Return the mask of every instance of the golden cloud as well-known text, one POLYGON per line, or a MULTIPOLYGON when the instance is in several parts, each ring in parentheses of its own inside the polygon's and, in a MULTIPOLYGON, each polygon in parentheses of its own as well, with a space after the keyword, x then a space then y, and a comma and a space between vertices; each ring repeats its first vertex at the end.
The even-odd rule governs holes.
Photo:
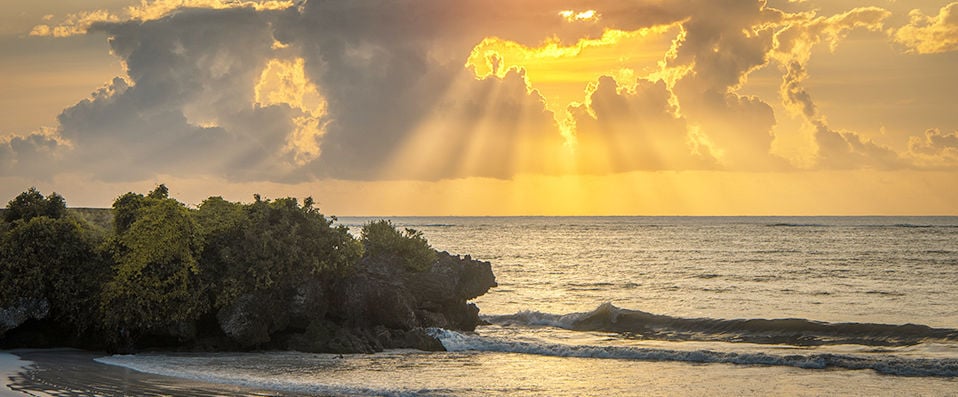
POLYGON ((953 2, 940 9, 937 16, 927 16, 917 9, 910 12, 910 23, 895 31, 893 35, 894 41, 905 46, 911 52, 922 54, 931 54, 958 50, 958 2, 953 2))
MULTIPOLYGON (((258 11, 287 9, 294 6, 294 2, 290 0, 248 0, 244 1, 230 0, 141 0, 140 4, 124 8, 122 12, 115 12, 108 10, 95 10, 69 14, 60 22, 54 25, 44 24, 36 25, 29 34, 33 36, 67 37, 85 34, 93 24, 104 22, 117 22, 129 20, 148 21, 162 18, 184 8, 206 8, 210 9, 251 8, 258 11)), ((43 21, 49 21, 53 19, 53 15, 45 15, 43 21)))

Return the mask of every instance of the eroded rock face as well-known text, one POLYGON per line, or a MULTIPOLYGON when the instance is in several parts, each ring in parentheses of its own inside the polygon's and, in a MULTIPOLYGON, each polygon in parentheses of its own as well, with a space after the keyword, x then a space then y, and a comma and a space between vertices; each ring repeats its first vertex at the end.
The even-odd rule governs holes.
POLYGON ((485 293, 491 288, 497 285, 489 262, 473 260, 469 256, 463 257, 451 255, 445 252, 441 252, 437 261, 429 271, 420 273, 405 273, 403 283, 411 291, 416 303, 415 308, 420 326, 472 331, 480 323, 478 306, 466 302, 485 293))
POLYGON ((460 330, 473 330, 480 321, 478 317, 478 307, 466 302, 483 294, 497 285, 490 263, 452 255, 440 251, 437 262, 428 270, 423 272, 409 271, 399 264, 374 263, 367 258, 359 265, 355 274, 345 279, 341 286, 340 300, 331 306, 339 309, 339 314, 354 326, 384 326, 391 329, 409 330, 414 328, 437 327, 460 330))
POLYGON ((231 305, 220 309, 216 316, 222 331, 241 347, 251 347, 261 345, 271 341, 271 334, 287 328, 289 313, 289 304, 266 294, 249 293, 241 296, 231 305))
POLYGON ((0 336, 2 336, 8 331, 18 327, 30 319, 39 320, 46 318, 49 314, 50 305, 47 299, 35 298, 33 299, 19 299, 15 305, 5 308, 0 309, 0 336))
POLYGON ((480 323, 478 306, 467 302, 485 293, 496 284, 490 263, 440 252, 436 263, 424 273, 411 271, 401 264, 366 258, 358 264, 354 272, 339 281, 307 280, 293 291, 269 296, 247 294, 217 313, 217 320, 223 332, 239 346, 247 348, 265 346, 315 352, 352 353, 367 353, 390 348, 414 348, 424 350, 442 350, 441 344, 425 332, 425 328, 434 327, 458 330, 473 330, 480 323))

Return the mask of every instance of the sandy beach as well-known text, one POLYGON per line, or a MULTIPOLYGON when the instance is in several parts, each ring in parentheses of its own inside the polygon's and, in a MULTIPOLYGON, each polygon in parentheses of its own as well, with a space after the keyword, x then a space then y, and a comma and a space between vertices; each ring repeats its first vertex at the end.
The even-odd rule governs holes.
POLYGON ((125 396, 129 395, 146 396, 218 396, 237 395, 260 396, 284 396, 284 393, 226 385, 220 385, 137 372, 129 369, 97 363, 93 359, 106 354, 73 349, 33 349, 0 352, 0 375, 3 381, 3 386, 0 390, 0 397, 29 395, 36 396, 125 396))
POLYGON ((6 352, 0 352, 0 397, 20 396, 24 393, 14 391, 10 387, 15 377, 19 376, 18 374, 26 369, 32 363, 21 360, 19 356, 6 352))

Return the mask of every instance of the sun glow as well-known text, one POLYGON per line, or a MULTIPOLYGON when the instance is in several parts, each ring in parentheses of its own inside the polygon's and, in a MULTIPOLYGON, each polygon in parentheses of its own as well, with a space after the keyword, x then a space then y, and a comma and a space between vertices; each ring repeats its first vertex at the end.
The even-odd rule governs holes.
POLYGON ((573 45, 565 45, 555 38, 546 41, 538 47, 531 47, 495 37, 486 38, 474 47, 466 62, 466 67, 473 71, 477 80, 493 77, 502 78, 512 71, 522 70, 529 92, 536 90, 544 97, 547 109, 552 112, 567 144, 573 147, 576 141, 575 124, 568 109, 571 106, 587 102, 588 87, 602 76, 612 76, 623 86, 633 86, 638 79, 661 74, 660 62, 672 45, 672 40, 679 31, 674 25, 662 25, 633 31, 607 30, 598 38, 582 39, 573 45))
POLYGON ((292 121, 295 127, 287 139, 285 150, 292 155, 295 163, 301 165, 320 157, 320 140, 325 133, 327 109, 327 102, 313 82, 306 76, 304 58, 296 58, 291 60, 275 59, 270 60, 264 69, 254 89, 256 105, 264 107, 282 105, 288 106, 299 113, 293 116, 292 121))
POLYGON ((599 17, 598 13, 594 10, 589 9, 584 11, 578 12, 571 10, 564 10, 559 12, 558 15, 565 19, 565 20, 569 22, 586 21, 597 21, 599 17))

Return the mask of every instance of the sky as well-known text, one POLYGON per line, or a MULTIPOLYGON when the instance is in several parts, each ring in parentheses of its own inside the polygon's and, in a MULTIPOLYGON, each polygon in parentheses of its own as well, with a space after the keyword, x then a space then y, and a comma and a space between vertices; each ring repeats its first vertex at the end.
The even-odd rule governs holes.
POLYGON ((324 213, 344 215, 958 215, 958 2, 919 0, 511 0, 360 0, 6 0, 0 15, 0 197, 8 200, 32 186, 64 195, 71 207, 107 207, 125 191, 146 192, 163 182, 177 199, 194 206, 211 196, 249 202, 255 192, 265 197, 313 197, 324 213))

